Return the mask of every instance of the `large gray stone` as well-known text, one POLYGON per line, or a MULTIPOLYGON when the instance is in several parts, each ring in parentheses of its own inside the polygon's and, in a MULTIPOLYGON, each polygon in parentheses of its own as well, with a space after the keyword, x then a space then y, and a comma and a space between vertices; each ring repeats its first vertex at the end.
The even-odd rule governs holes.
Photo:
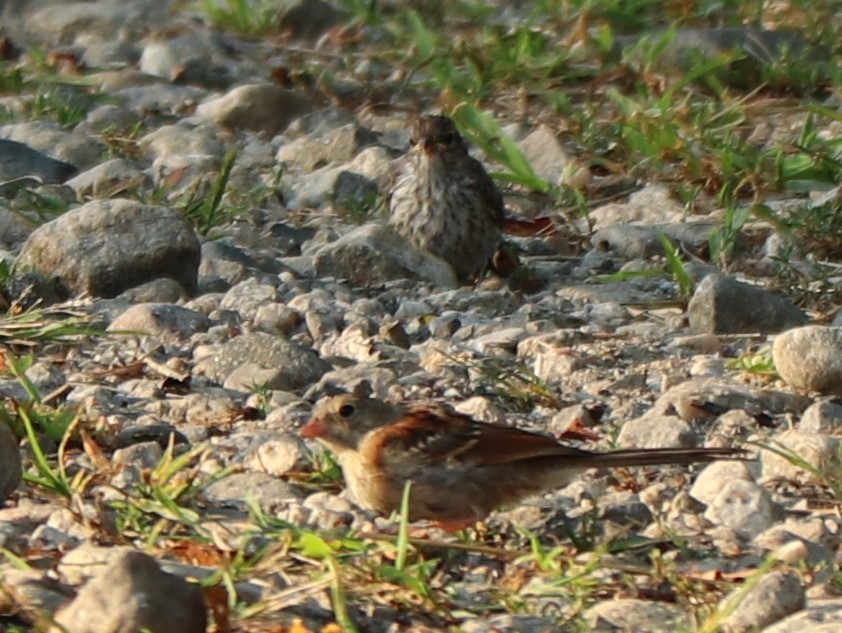
POLYGON ((238 87, 221 96, 200 104, 196 111, 198 118, 207 121, 212 121, 224 127, 272 132, 282 131, 294 119, 311 110, 313 106, 309 99, 302 93, 281 88, 272 84, 252 84, 238 87))
POLYGON ((788 384, 797 389, 838 395, 842 394, 842 327, 807 326, 789 330, 777 336, 773 345, 773 357, 777 371, 788 384))
POLYGON ((415 248, 390 228, 380 225, 366 225, 352 231, 336 241, 321 248, 315 257, 315 271, 318 276, 342 278, 361 286, 379 284, 392 279, 417 279, 426 280, 444 288, 454 288, 458 286, 454 271, 446 262, 430 254, 415 248))
POLYGON ((67 633, 129 633, 135 631, 146 630, 156 633, 204 633, 207 625, 207 614, 202 592, 197 585, 191 584, 176 576, 162 571, 154 558, 140 552, 130 551, 119 555, 97 576, 84 585, 74 600, 56 614, 56 621, 67 633))
POLYGON ((198 373, 203 373, 220 383, 226 383, 232 388, 246 389, 262 386, 272 389, 292 390, 303 389, 318 381, 324 373, 330 369, 330 365, 313 352, 283 338, 260 332, 238 336, 224 345, 218 354, 198 362, 194 370, 198 373))
POLYGON ((181 215, 167 208, 140 204, 129 200, 116 199, 93 201, 73 210, 38 228, 27 238, 17 262, 18 267, 29 267, 46 276, 56 278, 65 291, 75 294, 87 293, 94 296, 113 297, 125 290, 159 277, 172 277, 191 293, 196 288, 200 251, 199 242, 189 222, 181 215))
POLYGON ((691 330, 697 333, 775 333, 807 323, 807 316, 789 301, 764 289, 741 282, 722 274, 710 274, 704 278, 698 286, 688 306, 687 312, 691 330))

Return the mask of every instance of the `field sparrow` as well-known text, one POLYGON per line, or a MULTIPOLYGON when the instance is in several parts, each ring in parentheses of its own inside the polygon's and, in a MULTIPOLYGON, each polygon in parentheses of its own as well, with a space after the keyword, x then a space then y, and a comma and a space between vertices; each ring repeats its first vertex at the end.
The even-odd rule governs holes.
POLYGON ((404 408, 368 398, 342 395, 324 399, 316 405, 311 419, 301 430, 302 437, 317 439, 335 453, 348 486, 359 505, 385 515, 399 508, 406 481, 411 480, 410 519, 428 519, 443 525, 468 525, 502 506, 512 504, 526 497, 567 484, 579 473, 591 468, 693 463, 744 457, 744 450, 733 448, 690 448, 634 449, 597 453, 566 446, 549 437, 512 427, 478 422, 443 406, 432 404, 404 408))

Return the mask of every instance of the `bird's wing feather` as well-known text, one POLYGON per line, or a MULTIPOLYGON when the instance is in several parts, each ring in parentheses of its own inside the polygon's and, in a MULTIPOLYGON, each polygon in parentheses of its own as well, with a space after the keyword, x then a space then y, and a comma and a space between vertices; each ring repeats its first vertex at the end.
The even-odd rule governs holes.
POLYGON ((502 464, 542 456, 565 456, 582 458, 591 453, 560 444, 552 438, 511 427, 493 424, 477 423, 467 416, 442 409, 426 407, 411 409, 395 423, 372 432, 361 447, 361 453, 371 457, 377 456, 376 463, 380 466, 394 466, 406 468, 450 462, 484 464, 502 464))
POLYGON ((470 179, 477 183, 475 189, 479 192, 483 199, 485 208, 490 209, 493 214, 495 222, 499 225, 503 225, 505 214, 505 204, 502 195, 491 177, 485 170, 481 163, 472 157, 469 157, 470 165, 469 171, 471 175, 470 179))

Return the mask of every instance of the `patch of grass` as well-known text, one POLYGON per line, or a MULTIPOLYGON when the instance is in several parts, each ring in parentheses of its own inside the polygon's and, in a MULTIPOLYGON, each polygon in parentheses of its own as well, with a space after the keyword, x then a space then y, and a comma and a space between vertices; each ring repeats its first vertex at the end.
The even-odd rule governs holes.
POLYGON ((842 150, 842 139, 828 136, 825 132, 827 120, 842 121, 838 113, 819 106, 813 106, 808 108, 799 136, 789 145, 783 145, 774 152, 774 158, 778 184, 783 189, 795 192, 830 190, 837 184, 842 176, 842 160, 839 155, 842 150))
POLYGON ((681 299, 688 301, 692 295, 694 290, 694 285, 682 262, 678 249, 665 235, 659 234, 659 239, 663 247, 668 266, 677 285, 681 299))
POLYGON ((39 343, 48 342, 75 343, 85 339, 85 337, 106 335, 105 331, 92 325, 92 317, 88 314, 57 305, 47 308, 35 308, 19 313, 0 315, 0 344, 13 345, 32 346, 39 343))
POLYGON ((14 94, 20 97, 19 109, 14 110, 8 107, 0 110, 0 121, 7 123, 37 119, 52 119, 63 128, 71 129, 84 119, 89 109, 105 97, 92 91, 95 82, 87 77, 71 64, 67 64, 74 70, 69 70, 60 62, 38 49, 30 49, 29 54, 30 59, 28 64, 8 61, 0 61, 0 91, 4 94, 14 94))
POLYGON ((185 200, 177 205, 188 219, 192 221, 198 233, 205 236, 212 228, 230 220, 232 215, 227 207, 222 203, 236 158, 236 150, 231 150, 225 155, 219 170, 214 179, 210 192, 206 195, 199 195, 204 182, 198 181, 185 200))
POLYGON ((489 391, 495 398, 509 406, 512 410, 524 412, 530 411, 539 405, 555 407, 559 407, 561 403, 561 397, 551 388, 549 384, 534 373, 525 363, 504 359, 488 357, 476 360, 465 360, 453 359, 454 361, 465 364, 471 370, 478 373, 483 380, 489 384, 489 391))
POLYGON ((712 231, 709 240, 710 259, 720 265, 723 269, 727 269, 729 262, 735 253, 738 240, 746 223, 750 216, 751 207, 747 205, 737 205, 731 203, 726 206, 722 224, 712 231))
POLYGON ((67 498, 83 492, 93 477, 81 470, 71 479, 64 467, 67 442, 73 429, 80 419, 75 411, 71 420, 67 420, 69 411, 53 413, 39 413, 30 404, 17 404, 11 412, 4 407, 0 408, 0 418, 7 418, 13 411, 15 418, 10 425, 14 427, 16 420, 23 427, 32 455, 35 472, 24 472, 23 480, 57 496, 67 498), (39 431, 46 431, 48 436, 63 426, 64 430, 54 464, 47 456, 41 446, 41 441, 38 435, 39 431))
POLYGON ((813 464, 791 449, 776 441, 769 440, 764 442, 748 441, 747 443, 768 451, 784 459, 793 465, 803 470, 811 475, 827 489, 834 500, 842 500, 842 445, 837 449, 837 453, 826 463, 819 466, 813 464))
POLYGON ((361 197, 346 197, 340 201, 334 200, 333 206, 342 211, 342 217, 353 224, 360 225, 370 221, 374 215, 381 211, 381 197, 376 191, 361 197))
POLYGON ((201 459, 208 449, 204 446, 198 445, 178 455, 174 454, 174 442, 172 438, 157 465, 150 471, 143 473, 143 479, 129 489, 120 491, 124 498, 107 501, 107 506, 115 512, 118 534, 142 536, 150 547, 163 538, 197 539, 202 542, 210 541, 211 535, 204 526, 197 498, 204 488, 229 474, 230 470, 224 469, 211 475, 201 472, 201 459))
POLYGON ((489 157, 504 165, 508 171, 490 174, 499 180, 519 184, 538 192, 547 193, 553 189, 553 185, 542 179, 537 175, 529 162, 512 139, 506 135, 492 116, 467 103, 462 103, 453 110, 452 115, 460 129, 470 142, 481 149, 489 157))
POLYGON ((278 0, 202 0, 199 4, 200 8, 215 27, 246 35, 253 36, 265 34, 277 28, 281 16, 283 12, 284 3, 278 0))
POLYGON ((321 450, 308 453, 308 457, 310 461, 311 470, 306 480, 311 483, 323 486, 335 486, 343 481, 343 477, 341 468, 338 463, 330 452, 326 450, 321 450))
POLYGON ((40 224, 48 222, 63 214, 71 208, 71 203, 60 196, 48 190, 36 190, 25 186, 18 191, 15 199, 9 210, 22 218, 26 221, 40 224))
POLYGON ((145 133, 145 125, 143 121, 139 121, 127 129, 125 129, 115 126, 111 126, 102 131, 100 137, 108 146, 108 155, 112 158, 128 158, 132 159, 140 157, 142 153, 140 142, 145 133))
POLYGON ((2 356, 3 368, 20 384, 27 396, 26 400, 7 398, 5 402, 0 402, 0 424, 6 424, 17 437, 27 439, 32 458, 34 471, 24 472, 24 480, 56 496, 67 498, 84 491, 93 477, 81 470, 71 477, 65 470, 65 455, 68 443, 80 421, 80 410, 74 407, 54 408, 45 404, 38 389, 25 373, 34 362, 34 356, 17 357, 7 350, 2 356), (42 447, 43 439, 59 444, 55 460, 51 459, 42 447))
POLYGON ((752 374, 770 377, 770 378, 777 377, 777 373, 772 355, 771 345, 766 345, 755 351, 748 352, 735 359, 731 359, 726 362, 726 368, 734 370, 743 371, 752 374))
POLYGON ((80 103, 75 103, 60 90, 38 91, 28 104, 27 118, 41 119, 51 118, 64 128, 71 129, 84 120, 87 114, 87 108, 80 103))

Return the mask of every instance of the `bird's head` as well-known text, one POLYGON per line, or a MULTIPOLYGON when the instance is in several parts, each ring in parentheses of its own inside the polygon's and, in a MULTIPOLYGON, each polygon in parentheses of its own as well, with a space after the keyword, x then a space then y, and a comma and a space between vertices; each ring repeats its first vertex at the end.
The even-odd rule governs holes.
POLYGON ((362 398, 347 394, 322 399, 315 406, 310 420, 300 431, 301 437, 319 440, 337 453, 349 450, 357 450, 360 444, 369 432, 390 424, 400 417, 402 411, 394 406, 371 398, 362 398))
POLYGON ((410 143, 413 148, 418 148, 428 156, 432 156, 451 153, 467 153, 467 148, 465 142, 451 119, 445 116, 435 115, 425 115, 418 118, 412 127, 410 138, 410 143))

